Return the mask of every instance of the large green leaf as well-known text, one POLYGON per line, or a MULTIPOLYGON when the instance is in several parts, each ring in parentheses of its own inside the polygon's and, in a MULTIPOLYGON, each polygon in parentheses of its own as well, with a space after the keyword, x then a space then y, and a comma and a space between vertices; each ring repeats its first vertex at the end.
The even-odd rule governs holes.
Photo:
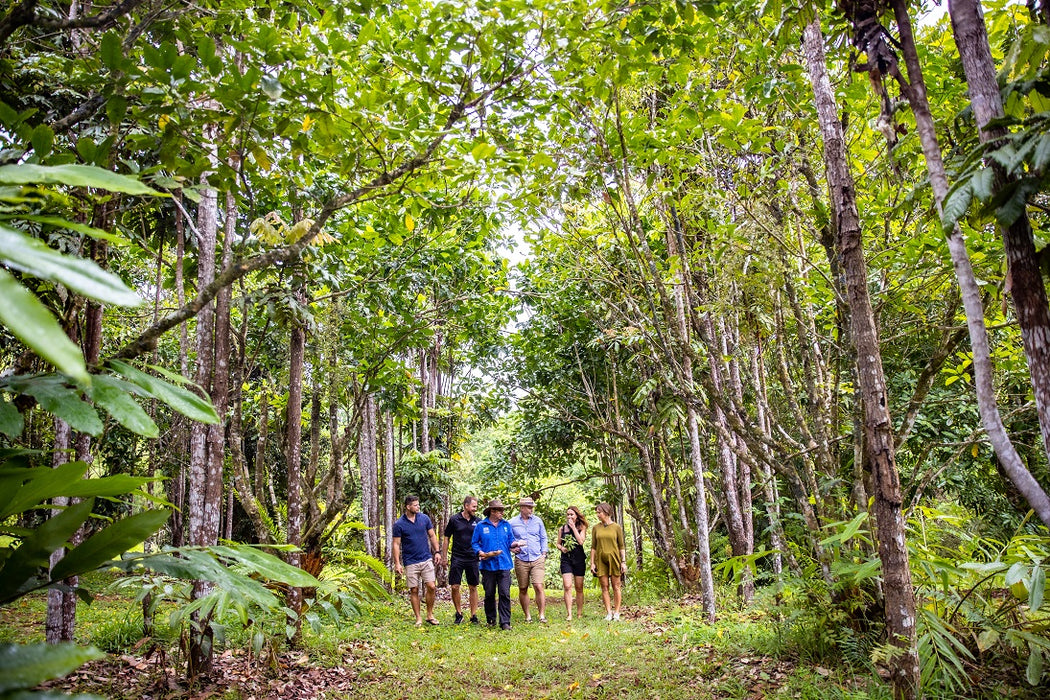
POLYGON ((101 434, 103 424, 94 408, 89 404, 81 399, 77 392, 64 385, 62 378, 53 376, 23 377, 16 381, 10 381, 9 385, 16 389, 37 399, 42 407, 68 423, 73 429, 95 436, 101 434))
POLYGON ((15 406, 2 397, 0 397, 0 432, 11 438, 15 438, 19 436, 23 429, 24 422, 21 414, 15 406))
POLYGON ((211 548, 219 555, 240 562, 249 566, 266 579, 298 587, 316 587, 321 585, 320 581, 300 568, 291 565, 276 557, 249 546, 236 547, 216 546, 211 548))
POLYGON ((52 469, 40 467, 30 469, 6 465, 0 472, 0 522, 11 516, 41 505, 48 499, 57 496, 66 495, 63 488, 81 478, 89 466, 84 462, 69 462, 52 469))
POLYGON ((118 276, 104 270, 91 260, 61 254, 40 241, 15 229, 0 225, 0 260, 13 267, 39 278, 62 284, 87 297, 102 302, 122 306, 134 307, 142 304, 143 300, 135 291, 126 286, 118 276))
POLYGON ((14 218, 21 220, 45 224, 59 228, 68 229, 117 246, 127 246, 132 243, 125 237, 102 230, 92 226, 53 216, 35 215, 20 215, 16 217, 9 216, 3 217, 4 221, 14 218))
POLYGON ((146 373, 122 361, 111 360, 107 364, 110 368, 173 409, 194 421, 216 425, 220 419, 209 401, 184 388, 170 383, 146 373))
POLYGON ((60 496, 79 498, 101 497, 110 498, 130 493, 150 482, 153 478, 122 475, 92 479, 82 478, 89 467, 85 462, 78 461, 65 463, 54 468, 30 468, 8 466, 0 469, 0 522, 8 517, 31 509, 45 507, 47 500, 60 496))
POLYGON ((147 195, 166 196, 135 179, 95 166, 74 164, 54 166, 46 166, 30 164, 0 166, 0 184, 24 185, 29 184, 45 184, 95 188, 135 195, 147 195))
POLYGON ((36 296, 19 283, 4 269, 0 268, 0 298, 4 299, 0 306, 0 322, 5 326, 22 342, 39 356, 76 381, 87 384, 90 380, 81 351, 69 338, 52 315, 36 296))
POLYGON ((94 647, 81 647, 71 643, 47 644, 43 643, 30 645, 10 644, 0 644, 0 693, 34 687, 48 680, 64 676, 87 662, 105 657, 104 653, 94 647))
POLYGON ((8 603, 36 587, 48 581, 40 575, 43 570, 45 577, 51 553, 64 546, 90 516, 94 500, 89 499, 68 507, 47 520, 34 530, 7 558, 0 569, 0 604, 8 603))
POLYGON ((154 554, 131 557, 115 564, 119 568, 126 571, 139 571, 143 569, 186 580, 203 580, 211 582, 228 594, 267 607, 277 606, 278 600, 261 582, 234 572, 218 560, 209 552, 209 548, 194 548, 186 547, 154 554))
POLYGON ((136 390, 139 388, 109 376, 95 375, 87 393, 94 402, 102 407, 122 425, 129 430, 145 437, 153 438, 159 435, 158 427, 131 395, 129 389, 136 390))
POLYGON ((68 552, 52 569, 52 578, 57 580, 95 569, 142 542, 155 532, 167 521, 171 514, 169 510, 149 510, 116 521, 68 552))

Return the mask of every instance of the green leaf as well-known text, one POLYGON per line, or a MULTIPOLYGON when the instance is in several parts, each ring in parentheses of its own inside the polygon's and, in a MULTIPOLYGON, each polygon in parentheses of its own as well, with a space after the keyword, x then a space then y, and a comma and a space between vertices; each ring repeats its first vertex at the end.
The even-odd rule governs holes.
POLYGON ((1050 133, 1045 133, 1040 136, 1039 141, 1035 148, 1032 158, 1032 164, 1034 169, 1039 172, 1042 172, 1050 162, 1050 133))
POLYGON ((1030 685, 1035 686, 1039 685, 1043 674, 1043 657, 1040 648, 1030 643, 1029 646, 1030 655, 1028 664, 1026 670, 1026 679, 1030 685))
POLYGON ((10 438, 17 438, 22 432, 24 423, 22 415, 14 405, 10 403, 4 398, 0 397, 0 433, 2 433, 10 438))
POLYGON ((40 223, 81 233, 95 239, 103 240, 113 245, 122 246, 129 246, 132 242, 124 237, 84 224, 53 216, 25 215, 19 215, 17 219, 40 223))
MULTIPOLYGON (((122 361, 112 360, 106 364, 111 369, 126 378, 133 384, 141 388, 149 395, 161 401, 183 415, 195 421, 210 424, 218 424, 219 418, 209 401, 188 390, 170 383, 146 373, 122 361)), ((165 370, 152 368, 168 376, 173 376, 165 370)), ((179 380, 186 381, 183 377, 178 377, 179 380)))
POLYGON ((1046 579, 1045 572, 1041 565, 1034 565, 1032 571, 1028 584, 1029 592, 1029 599, 1028 603, 1030 611, 1035 612, 1040 608, 1043 602, 1045 585, 1046 579))
POLYGON ((1005 576, 1005 583, 1006 587, 1009 587, 1023 579, 1028 572, 1027 568, 1023 562, 1015 562, 1008 570, 1005 576))
POLYGON ((0 184, 20 185, 33 184, 63 185, 77 187, 89 187, 134 195, 168 196, 163 193, 156 191, 134 178, 118 174, 96 166, 75 164, 52 166, 30 164, 0 165, 0 184))
POLYGON ((39 278, 62 284, 83 295, 101 302, 130 307, 139 306, 144 302, 135 291, 126 286, 119 277, 103 269, 90 260, 64 255, 52 249, 43 242, 12 228, 0 225, 0 258, 11 266, 39 278))
POLYGON ((89 383, 90 379, 80 348, 73 343, 59 325, 57 321, 35 295, 18 282, 6 271, 0 268, 0 298, 3 302, 0 306, 0 322, 10 330, 18 339, 42 358, 79 383, 89 383))
POLYGON ((145 511, 122 519, 113 523, 68 552, 53 568, 51 575, 53 579, 59 579, 93 570, 125 552, 145 540, 160 528, 170 517, 171 511, 160 509, 145 511))
POLYGON ((65 545, 91 515, 94 499, 89 499, 68 507, 51 517, 38 527, 14 549, 0 567, 0 604, 6 604, 38 586, 48 583, 47 572, 50 555, 65 545))
POLYGON ((268 75, 263 75, 260 82, 260 87, 264 94, 272 100, 276 100, 280 98, 283 93, 283 87, 280 82, 279 77, 268 75))
POLYGON ((30 139, 33 149, 37 156, 42 158, 50 153, 53 147, 54 139, 54 133, 50 127, 45 124, 39 124, 33 130, 30 139))
POLYGON ((989 168, 981 168, 975 172, 970 181, 973 195, 977 199, 982 202, 987 202, 992 198, 993 194, 994 178, 995 174, 993 169, 989 168))
POLYGON ((12 515, 20 513, 43 504, 46 500, 55 496, 65 495, 64 487, 82 478, 89 466, 83 462, 69 462, 53 468, 41 468, 7 467, 0 470, 0 522, 12 515))
POLYGON ((80 398, 77 392, 63 385, 57 376, 25 378, 16 383, 11 381, 11 385, 18 388, 24 393, 34 397, 44 409, 64 420, 75 430, 97 436, 102 432, 103 424, 94 408, 80 398))
POLYGON ((99 49, 99 54, 104 65, 111 70, 119 70, 124 57, 122 43, 120 36, 114 31, 107 31, 102 37, 99 49))
POLYGON ((106 113, 111 125, 116 126, 120 124, 124 118, 127 112, 127 99, 121 95, 114 95, 109 97, 106 103, 106 113))
POLYGON ((64 676, 87 662, 105 657, 104 653, 94 647, 81 647, 69 642, 55 644, 42 643, 29 645, 11 644, 0 644, 0 694, 14 690, 34 687, 46 681, 64 676))
POLYGON ((298 587, 316 587, 322 585, 316 578, 298 567, 291 565, 276 557, 251 547, 236 547, 216 546, 211 548, 217 554, 246 564, 259 574, 269 580, 279 582, 298 587))
POLYGON ((102 407, 125 428, 144 437, 153 438, 159 435, 158 427, 131 395, 129 389, 139 388, 107 375, 96 375, 87 393, 94 402, 102 407))
POLYGON ((83 479, 89 465, 80 461, 66 463, 53 468, 41 467, 37 468, 11 467, 0 469, 0 520, 27 510, 46 507, 46 500, 60 496, 83 498, 103 497, 110 498, 132 493, 154 479, 150 477, 137 477, 126 475, 119 475, 94 479, 83 479))
POLYGON ((972 200, 972 191, 969 182, 967 181, 957 185, 949 192, 942 209, 942 228, 945 234, 950 233, 961 219, 965 216, 972 200))

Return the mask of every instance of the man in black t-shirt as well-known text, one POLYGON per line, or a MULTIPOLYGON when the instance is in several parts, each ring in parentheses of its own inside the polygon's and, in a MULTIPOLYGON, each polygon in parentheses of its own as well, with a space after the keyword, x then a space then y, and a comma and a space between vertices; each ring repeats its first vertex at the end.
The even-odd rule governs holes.
POLYGON ((469 595, 470 622, 478 625, 477 611, 478 607, 479 559, 472 547, 473 530, 479 521, 475 514, 478 508, 478 499, 472 495, 464 498, 462 511, 452 516, 445 527, 442 548, 445 560, 449 562, 449 581, 451 588, 451 596, 455 611, 455 624, 461 624, 464 619, 461 604, 461 582, 464 574, 467 580, 469 595), (449 556, 449 546, 451 542, 451 556, 449 556))

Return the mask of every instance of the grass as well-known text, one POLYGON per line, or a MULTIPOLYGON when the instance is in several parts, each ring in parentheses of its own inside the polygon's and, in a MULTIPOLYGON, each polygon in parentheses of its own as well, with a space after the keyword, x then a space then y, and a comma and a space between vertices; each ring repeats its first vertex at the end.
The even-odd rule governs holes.
MULTIPOLYGON (((337 625, 327 621, 317 632, 305 629, 302 652, 283 650, 279 642, 276 655, 257 659, 238 651, 224 660, 225 684, 213 685, 216 696, 233 699, 259 694, 230 680, 230 676, 301 686, 309 675, 320 696, 303 691, 305 697, 382 699, 395 698, 618 698, 712 699, 717 698, 863 699, 888 700, 891 694, 871 667, 812 653, 813 624, 786 618, 764 603, 743 610, 726 604, 716 625, 707 625, 695 599, 665 599, 637 589, 626 596, 623 622, 605 622, 598 592, 588 588, 587 617, 566 623, 559 590, 549 591, 548 624, 525 623, 515 598, 510 631, 452 622, 452 608, 445 591, 435 610, 440 626, 416 628, 406 598, 363 606, 360 616, 337 625)), ((105 672, 113 677, 142 675, 127 669, 128 659, 138 655, 133 630, 138 616, 135 602, 108 594, 78 608, 78 638, 82 642, 109 640, 113 656, 105 672)), ((40 641, 46 601, 37 593, 0 610, 0 641, 40 641)), ((1005 685, 993 690, 974 689, 971 698, 1040 698, 1039 690, 1005 685)), ((135 697, 128 684, 107 686, 107 697, 135 697)), ((251 644, 232 625, 229 643, 251 644)), ((77 685, 86 681, 71 681, 66 690, 99 690, 77 685)), ((102 577, 90 582, 99 590, 108 582, 102 577)), ((178 656, 169 650, 169 665, 178 656)))

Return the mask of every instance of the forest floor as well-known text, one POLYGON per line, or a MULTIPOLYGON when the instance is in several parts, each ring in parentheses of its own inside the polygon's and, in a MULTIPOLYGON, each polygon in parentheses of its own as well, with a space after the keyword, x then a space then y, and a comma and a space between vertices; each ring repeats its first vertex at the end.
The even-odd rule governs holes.
MULTIPOLYGON (((105 596, 82 608, 77 627, 83 639, 111 650, 109 658, 93 662, 48 687, 53 690, 94 693, 105 698, 173 699, 352 698, 615 698, 625 700, 636 698, 779 698, 802 699, 891 697, 874 667, 851 667, 847 661, 806 661, 798 652, 798 626, 757 609, 724 614, 715 626, 703 624, 699 601, 686 598, 645 603, 627 601, 621 622, 604 622, 598 592, 590 589, 585 618, 567 623, 559 591, 552 591, 547 624, 525 622, 515 599, 511 631, 452 622, 452 606, 443 590, 435 610, 441 625, 416 628, 406 598, 370 606, 352 621, 305 634, 302 649, 249 655, 250 637, 229 640, 229 648, 217 652, 214 672, 188 687, 181 676, 177 646, 119 637, 114 631, 128 628, 130 601, 105 596)), ((40 641, 44 601, 33 595, 14 607, 0 609, 0 641, 40 641)), ((986 677, 975 681, 972 698, 1037 698, 1039 692, 986 677)))

